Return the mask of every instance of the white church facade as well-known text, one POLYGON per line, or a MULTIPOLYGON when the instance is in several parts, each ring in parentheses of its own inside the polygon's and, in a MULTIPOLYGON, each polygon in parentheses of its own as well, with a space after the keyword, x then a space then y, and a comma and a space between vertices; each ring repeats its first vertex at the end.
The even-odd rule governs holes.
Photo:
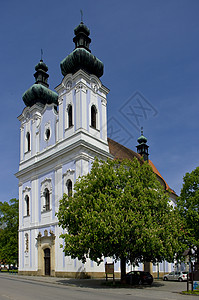
MULTIPOLYGON (((91 41, 89 37, 89 29, 81 22, 75 29, 75 36, 73 40, 75 44, 75 50, 61 62, 61 69, 63 76, 62 83, 55 88, 56 93, 50 90, 48 84, 48 68, 42 59, 35 67, 35 83, 23 94, 23 100, 26 106, 22 113, 18 118, 21 124, 20 131, 20 159, 19 170, 16 175, 19 180, 19 273, 33 275, 67 276, 74 277, 78 274, 85 273, 94 277, 104 276, 105 269, 104 265, 105 261, 112 262, 112 258, 105 258, 104 263, 99 265, 88 259, 84 265, 80 260, 66 257, 60 245, 64 242, 59 236, 64 230, 58 226, 58 220, 56 216, 63 193, 71 194, 75 182, 78 177, 88 173, 91 169, 92 163, 95 157, 105 160, 109 158, 140 158, 143 153, 148 157, 148 148, 145 138, 141 134, 138 147, 139 154, 107 138, 107 95, 109 91, 102 83, 99 78, 103 75, 103 63, 91 54, 89 47, 91 41)), ((165 190, 170 190, 171 202, 175 203, 175 193, 170 189, 153 164, 149 161, 158 178, 165 187, 165 190)), ((161 264, 165 272, 173 270, 173 264, 161 264)), ((115 271, 120 272, 119 261, 115 266, 115 271)), ((157 266, 154 266, 153 272, 157 272, 157 266)))

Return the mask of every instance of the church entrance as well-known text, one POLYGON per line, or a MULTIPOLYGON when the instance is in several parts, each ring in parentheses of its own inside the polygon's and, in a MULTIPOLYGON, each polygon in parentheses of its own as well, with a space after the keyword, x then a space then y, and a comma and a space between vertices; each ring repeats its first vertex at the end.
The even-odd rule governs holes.
POLYGON ((45 275, 51 276, 50 275, 50 249, 48 248, 47 247, 44 251, 44 261, 45 271, 45 275))
POLYGON ((50 235, 48 235, 48 231, 46 230, 45 229, 43 237, 40 231, 36 239, 37 240, 38 254, 38 275, 41 276, 55 276, 55 238, 56 238, 52 230, 49 231, 50 235))

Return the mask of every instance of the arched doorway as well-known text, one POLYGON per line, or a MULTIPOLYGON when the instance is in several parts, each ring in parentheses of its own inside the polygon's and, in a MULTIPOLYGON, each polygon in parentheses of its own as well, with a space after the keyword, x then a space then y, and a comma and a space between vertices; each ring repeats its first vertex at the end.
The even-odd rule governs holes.
POLYGON ((48 235, 48 231, 44 229, 44 233, 43 237, 40 231, 36 239, 37 240, 38 254, 38 270, 37 274, 40 276, 46 276, 44 275, 51 276, 55 276, 55 240, 56 238, 52 230, 49 231, 50 235, 48 235))
POLYGON ((47 247, 44 251, 44 260, 45 274, 46 275, 50 276, 50 249, 48 248, 47 247))

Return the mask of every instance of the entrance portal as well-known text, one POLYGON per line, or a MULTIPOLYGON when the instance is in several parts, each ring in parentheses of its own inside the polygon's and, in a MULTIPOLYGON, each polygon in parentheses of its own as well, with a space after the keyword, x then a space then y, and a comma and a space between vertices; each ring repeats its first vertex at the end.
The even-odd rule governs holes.
POLYGON ((44 251, 44 259, 45 271, 45 275, 51 276, 50 275, 50 249, 48 248, 47 247, 44 251))
POLYGON ((55 276, 55 238, 56 238, 52 230, 49 231, 50 235, 48 235, 48 231, 46 230, 45 229, 43 237, 40 231, 36 239, 37 240, 38 252, 38 275, 41 276, 55 276))

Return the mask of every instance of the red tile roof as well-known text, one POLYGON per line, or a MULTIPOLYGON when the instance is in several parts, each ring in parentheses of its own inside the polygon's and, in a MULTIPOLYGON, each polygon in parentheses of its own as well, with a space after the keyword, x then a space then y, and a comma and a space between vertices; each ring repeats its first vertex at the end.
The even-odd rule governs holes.
POLYGON ((152 161, 151 160, 147 161, 149 162, 149 164, 152 168, 154 173, 155 173, 161 178, 163 178, 161 179, 165 182, 166 186, 166 190, 167 190, 172 193, 176 195, 177 196, 174 190, 172 190, 162 176, 154 165, 152 161))
MULTIPOLYGON (((128 159, 132 160, 135 156, 140 162, 144 162, 143 161, 140 155, 132 150, 124 146, 109 138, 108 139, 108 143, 110 152, 114 157, 116 159, 128 159)), ((172 190, 162 176, 154 165, 151 160, 149 160, 149 164, 152 168, 154 173, 163 180, 164 184, 165 184, 166 190, 177 196, 174 190, 172 190)))
POLYGON ((109 138, 108 137, 108 142, 110 153, 115 157, 113 158, 120 159, 131 159, 131 160, 135 157, 140 161, 142 161, 141 156, 137 153, 126 147, 109 138))

